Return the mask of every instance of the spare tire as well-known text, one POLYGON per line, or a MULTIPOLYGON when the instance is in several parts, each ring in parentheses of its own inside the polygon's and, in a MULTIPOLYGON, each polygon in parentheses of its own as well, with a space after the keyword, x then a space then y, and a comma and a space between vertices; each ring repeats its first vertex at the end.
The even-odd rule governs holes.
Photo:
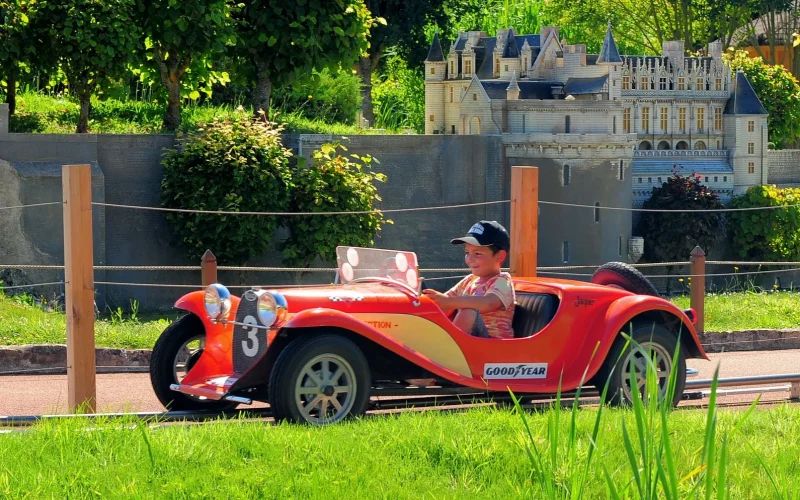
POLYGON ((622 289, 636 294, 643 295, 661 296, 655 286, 643 274, 633 267, 623 262, 609 262, 599 267, 593 274, 591 279, 591 283, 609 286, 622 289))

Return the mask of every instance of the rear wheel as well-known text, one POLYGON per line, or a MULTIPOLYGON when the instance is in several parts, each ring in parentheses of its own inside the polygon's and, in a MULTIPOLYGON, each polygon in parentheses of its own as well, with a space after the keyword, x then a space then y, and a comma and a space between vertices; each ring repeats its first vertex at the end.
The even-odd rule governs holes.
POLYGON ((205 331, 201 320, 193 314, 187 314, 174 322, 166 328, 157 341, 152 352, 150 366, 150 376, 153 389, 160 402, 170 411, 226 410, 235 408, 239 403, 225 401, 218 401, 192 396, 171 390, 169 385, 180 383, 201 356, 205 343, 205 331))
POLYGON ((660 296, 660 294, 651 281, 646 278, 643 274, 633 267, 625 263, 619 262, 609 262, 599 267, 593 274, 591 279, 591 283, 603 285, 621 289, 640 295, 647 295, 660 296))
POLYGON ((641 396, 645 397, 645 388, 648 371, 648 357, 655 369, 653 375, 657 377, 659 403, 663 403, 667 394, 670 372, 676 370, 675 388, 671 404, 675 406, 680 402, 685 387, 686 375, 686 364, 682 349, 676 354, 677 339, 674 334, 661 325, 635 326, 629 345, 625 347, 627 339, 621 335, 616 339, 596 379, 598 390, 602 392, 604 384, 608 383, 607 402, 614 406, 630 405, 633 401, 633 390, 639 390, 641 396), (630 383, 633 375, 633 385, 630 383))
POLYGON ((334 423, 365 413, 369 400, 371 379, 368 363, 362 351, 351 341, 339 335, 321 335, 295 339, 279 355, 272 370, 269 385, 270 402, 275 419, 319 425, 334 423))

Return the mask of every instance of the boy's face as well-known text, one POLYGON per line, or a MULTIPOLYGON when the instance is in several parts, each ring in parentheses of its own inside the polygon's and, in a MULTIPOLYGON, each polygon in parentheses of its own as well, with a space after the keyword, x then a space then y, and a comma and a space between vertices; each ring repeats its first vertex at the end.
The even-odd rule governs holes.
POLYGON ((496 274, 500 271, 501 265, 506 257, 506 253, 503 249, 494 254, 490 248, 465 243, 465 263, 471 270, 473 274, 482 277, 487 277, 496 274))

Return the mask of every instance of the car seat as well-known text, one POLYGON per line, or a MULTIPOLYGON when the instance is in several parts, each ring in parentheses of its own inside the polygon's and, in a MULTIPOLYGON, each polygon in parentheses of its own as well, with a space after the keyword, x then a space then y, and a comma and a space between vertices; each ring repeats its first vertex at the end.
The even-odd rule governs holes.
POLYGON ((522 338, 531 336, 543 329, 553 318, 558 308, 559 302, 558 296, 552 294, 524 292, 516 292, 516 297, 514 313, 512 324, 515 338, 522 338))

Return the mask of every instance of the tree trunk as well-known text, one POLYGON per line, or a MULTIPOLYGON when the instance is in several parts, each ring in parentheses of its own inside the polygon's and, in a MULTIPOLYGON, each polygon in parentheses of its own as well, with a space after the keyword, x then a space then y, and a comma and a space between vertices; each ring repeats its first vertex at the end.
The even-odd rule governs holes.
POLYGON ((369 128, 374 125, 374 114, 371 95, 371 78, 373 66, 373 60, 369 57, 361 57, 357 66, 358 77, 359 76, 362 82, 361 88, 362 102, 362 115, 369 128))
POLYGON ((8 72, 7 81, 7 87, 6 102, 9 106, 9 115, 13 115, 15 113, 16 103, 16 79, 14 69, 8 72))
POLYGON ((181 111, 180 107, 181 103, 181 86, 179 78, 170 77, 165 84, 168 94, 168 98, 167 107, 162 126, 165 129, 171 131, 177 131, 181 123, 181 111))
POLYGON ((254 113, 254 119, 267 121, 269 118, 269 110, 272 88, 272 83, 268 70, 257 69, 257 79, 253 94, 252 101, 254 113))
POLYGON ((76 129, 76 133, 88 133, 88 126, 91 91, 84 90, 79 92, 79 104, 80 108, 78 121, 76 129))

